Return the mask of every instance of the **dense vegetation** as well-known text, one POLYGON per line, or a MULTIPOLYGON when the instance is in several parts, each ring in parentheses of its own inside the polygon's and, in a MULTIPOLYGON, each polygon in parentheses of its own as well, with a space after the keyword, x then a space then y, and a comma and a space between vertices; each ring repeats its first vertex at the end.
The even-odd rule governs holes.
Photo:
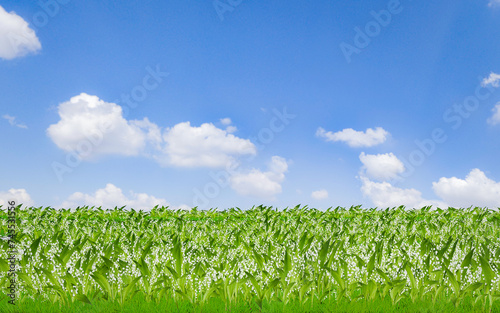
MULTIPOLYGON (((364 209, 359 207, 329 209, 324 211, 299 206, 281 211, 268 207, 257 206, 249 210, 203 211, 174 211, 163 207, 144 212, 118 208, 106 211, 87 207, 70 210, 55 210, 51 208, 18 208, 16 217, 17 231, 15 242, 19 257, 17 304, 46 300, 68 308, 75 301, 80 305, 89 307, 111 302, 121 307, 140 298, 145 304, 171 300, 175 303, 188 303, 199 311, 205 312, 212 298, 222 301, 228 310, 243 302, 258 311, 278 302, 282 306, 294 303, 306 308, 324 304, 387 302, 394 306, 403 303, 424 303, 456 307, 467 304, 479 309, 497 310, 500 298, 500 212, 480 208, 436 210, 427 207, 417 210, 406 210, 402 207, 384 210, 364 209)), ((0 283, 3 292, 8 286, 8 241, 0 241, 3 246, 0 255, 0 283)), ((0 213, 0 236, 6 235, 7 215, 4 207, 0 213)))

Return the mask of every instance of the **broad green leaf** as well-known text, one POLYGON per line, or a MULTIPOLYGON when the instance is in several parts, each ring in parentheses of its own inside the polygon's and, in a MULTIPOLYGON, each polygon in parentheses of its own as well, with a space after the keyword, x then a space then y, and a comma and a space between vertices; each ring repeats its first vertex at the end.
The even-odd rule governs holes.
POLYGON ((485 277, 487 283, 490 284, 491 284, 491 282, 494 278, 495 275, 491 268, 490 264, 489 263, 483 256, 479 256, 479 259, 481 266, 483 274, 485 277))
POLYGON ((77 294, 75 297, 75 299, 77 299, 79 301, 89 304, 91 304, 91 302, 86 295, 81 294, 77 294))

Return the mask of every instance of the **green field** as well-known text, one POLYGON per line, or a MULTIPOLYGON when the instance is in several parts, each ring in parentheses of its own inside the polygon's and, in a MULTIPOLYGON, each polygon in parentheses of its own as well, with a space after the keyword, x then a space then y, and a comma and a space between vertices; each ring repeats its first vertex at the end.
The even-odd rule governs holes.
MULTIPOLYGON (((0 258, 0 312, 293 312, 500 312, 500 212, 480 208, 435 210, 428 207, 417 210, 407 210, 402 207, 383 210, 365 209, 359 207, 329 209, 324 211, 302 207, 280 210, 270 207, 257 206, 248 210, 232 209, 224 211, 177 211, 156 207, 149 212, 120 209, 106 211, 87 207, 70 210, 56 210, 49 208, 18 208, 16 216, 16 235, 13 241, 3 240, 0 258), (16 271, 16 305, 9 304, 8 289, 10 284, 8 255, 9 243, 16 245, 18 261, 16 271)), ((3 207, 0 216, 0 236, 7 236, 7 210, 3 207)))

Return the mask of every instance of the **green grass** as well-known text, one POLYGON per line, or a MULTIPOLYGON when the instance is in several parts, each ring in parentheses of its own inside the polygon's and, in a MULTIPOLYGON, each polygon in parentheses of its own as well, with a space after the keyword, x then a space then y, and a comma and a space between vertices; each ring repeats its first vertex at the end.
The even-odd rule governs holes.
MULTIPOLYGON (((221 299, 213 298, 203 306, 196 306, 186 301, 180 301, 176 302, 173 298, 163 299, 158 303, 152 302, 146 302, 144 295, 137 295, 122 308, 119 304, 106 301, 95 302, 91 305, 79 302, 75 302, 68 306, 63 306, 59 303, 51 303, 47 301, 28 299, 21 304, 13 306, 4 301, 0 301, 0 312, 7 313, 27 312, 40 313, 47 313, 51 312, 64 313, 78 312, 83 313, 107 313, 118 312, 125 313, 158 312, 184 313, 199 312, 229 312, 238 313, 261 312, 279 313, 288 312, 308 312, 312 313, 329 312, 362 312, 385 313, 419 312, 434 313, 464 313, 485 312, 482 306, 473 304, 472 299, 466 299, 458 308, 444 299, 436 303, 421 301, 412 302, 408 298, 393 306, 390 299, 371 301, 356 301, 350 302, 346 301, 317 304, 304 306, 299 303, 290 303, 285 306, 279 302, 264 303, 262 310, 255 303, 241 302, 230 307, 230 311, 226 309, 226 305, 221 299)), ((490 312, 500 312, 500 306, 497 302, 490 312)))
MULTIPOLYGON (((500 216, 498 212, 479 208, 432 210, 428 207, 417 210, 406 210, 402 207, 384 210, 352 208, 338 208, 321 211, 299 206, 281 211, 268 207, 257 206, 245 211, 236 208, 224 211, 176 211, 156 207, 150 212, 127 211, 122 208, 107 211, 85 207, 70 211, 39 208, 17 209, 15 245, 19 253, 17 306, 7 305, 5 297, 0 302, 2 312, 65 312, 225 312, 360 312, 498 312, 500 303, 500 216)), ((0 285, 3 291, 8 285, 8 242, 2 240, 0 254, 0 285)), ((0 233, 7 233, 6 210, 0 209, 0 233)))

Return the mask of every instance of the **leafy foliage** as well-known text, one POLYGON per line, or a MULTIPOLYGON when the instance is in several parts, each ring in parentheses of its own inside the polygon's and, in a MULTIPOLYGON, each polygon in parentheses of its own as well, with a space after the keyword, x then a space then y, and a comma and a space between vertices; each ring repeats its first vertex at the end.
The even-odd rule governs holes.
MULTIPOLYGON (((500 297, 500 213, 480 208, 433 210, 428 206, 418 210, 407 210, 403 207, 383 210, 371 209, 365 210, 358 207, 329 209, 324 211, 299 206, 281 211, 268 207, 258 206, 245 211, 235 208, 225 211, 198 211, 196 207, 189 211, 174 211, 163 207, 144 212, 121 208, 105 211, 100 208, 79 207, 74 210, 57 210, 50 208, 36 208, 18 209, 16 245, 20 259, 18 271, 20 302, 24 297, 41 296, 53 302, 70 303, 77 301, 91 303, 100 299, 124 304, 140 292, 150 301, 159 301, 164 297, 172 297, 198 305, 205 303, 212 297, 218 297, 228 304, 244 301, 254 301, 261 309, 263 302, 278 301, 285 303, 299 301, 303 305, 335 299, 354 301, 361 299, 371 301, 390 298, 394 305, 402 300, 421 301, 449 300, 457 306, 466 298, 471 298, 479 305, 491 307, 500 297)), ((0 287, 8 287, 7 242, 0 242, 3 246, 0 253, 0 287)), ((6 229, 6 210, 0 216, 1 228, 6 229)))

